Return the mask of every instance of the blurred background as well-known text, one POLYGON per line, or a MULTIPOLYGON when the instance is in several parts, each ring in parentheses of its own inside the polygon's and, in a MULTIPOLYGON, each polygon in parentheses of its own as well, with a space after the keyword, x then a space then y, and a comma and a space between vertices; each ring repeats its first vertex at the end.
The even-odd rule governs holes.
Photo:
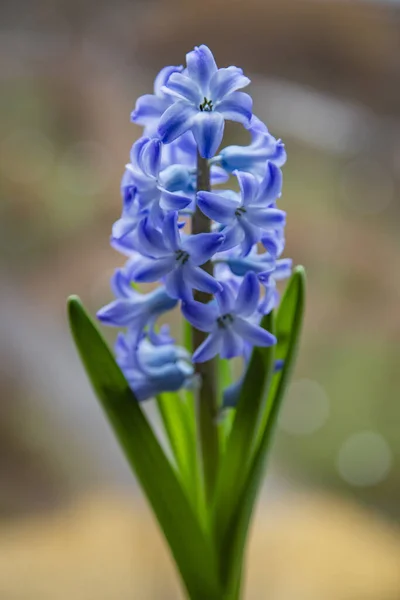
MULTIPOLYGON (((110 227, 120 214, 119 180, 131 146, 141 131, 128 120, 137 96, 151 91, 154 76, 165 64, 181 64, 192 46, 205 42, 212 48, 219 66, 240 65, 251 78, 256 114, 266 122, 271 132, 285 141, 289 159, 285 167, 282 205, 288 212, 286 255, 307 267, 309 292, 305 329, 297 369, 281 417, 269 473, 255 519, 247 569, 246 600, 398 600, 400 596, 400 220, 400 5, 397 1, 269 0, 113 0, 14 0, 0 5, 0 600, 128 600, 176 599, 180 595, 177 579, 160 536, 94 398, 72 346, 65 317, 65 297, 77 292, 92 312, 111 299, 109 276, 123 261, 108 245, 110 227)), ((234 126, 227 131, 232 143, 248 143, 234 126)))

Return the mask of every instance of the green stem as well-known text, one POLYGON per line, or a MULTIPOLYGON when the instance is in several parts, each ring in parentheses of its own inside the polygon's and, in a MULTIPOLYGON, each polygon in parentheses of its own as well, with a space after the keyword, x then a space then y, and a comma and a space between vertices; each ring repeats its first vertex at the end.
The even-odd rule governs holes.
MULTIPOLYGON (((196 363, 196 372, 200 377, 200 387, 198 391, 197 400, 199 420, 199 428, 206 497, 207 502, 211 501, 215 487, 219 458, 219 443, 217 419, 218 410, 216 378, 217 372, 215 359, 204 363, 196 363)), ((210 169, 208 161, 198 155, 197 168, 197 191, 210 191, 210 169)), ((192 220, 192 234, 207 233, 211 230, 211 222, 197 207, 192 220)), ((193 348, 196 349, 205 340, 207 334, 192 327, 193 348)), ((212 299, 212 295, 195 290, 194 299, 205 304, 212 299)), ((213 274, 213 263, 209 261, 201 267, 208 273, 213 274)))

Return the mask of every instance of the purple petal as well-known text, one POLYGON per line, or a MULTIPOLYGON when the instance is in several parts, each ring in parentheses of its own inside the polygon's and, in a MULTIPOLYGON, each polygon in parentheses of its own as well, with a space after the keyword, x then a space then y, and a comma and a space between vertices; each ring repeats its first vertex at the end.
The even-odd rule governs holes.
POLYGON ((215 278, 199 267, 185 266, 182 269, 184 277, 191 286, 194 289, 205 292, 211 294, 215 294, 221 290, 221 285, 215 278))
POLYGON ((215 106, 215 110, 222 114, 225 119, 239 122, 246 127, 249 127, 252 114, 252 99, 248 94, 241 92, 234 92, 227 96, 215 106))
POLYGON ((285 211, 273 208, 258 208, 253 205, 252 207, 248 207, 246 214, 248 221, 253 224, 265 230, 274 230, 285 226, 286 219, 286 215, 285 211))
POLYGON ((169 78, 167 84, 162 88, 164 92, 185 100, 189 101, 197 107, 200 105, 203 99, 202 93, 196 81, 187 76, 180 73, 173 73, 169 78))
POLYGON ((203 343, 198 347, 194 353, 192 358, 193 362, 205 362, 211 359, 219 353, 222 345, 222 330, 217 330, 209 335, 203 343))
POLYGON ((171 192, 165 189, 161 189, 160 206, 163 210, 181 210, 187 207, 192 202, 192 198, 178 192, 171 192))
POLYGON ((240 203, 223 195, 212 192, 201 191, 197 193, 197 204, 201 211, 209 218, 215 221, 223 224, 227 224, 231 223, 235 216, 235 210, 240 207, 240 203))
POLYGON ((275 280, 282 280, 290 277, 292 270, 292 263, 293 263, 292 259, 281 259, 276 261, 275 265, 275 269, 272 275, 275 280))
POLYGON ((281 169, 272 162, 268 162, 267 165, 266 173, 260 185, 257 201, 264 203, 273 201, 281 195, 282 187, 282 173, 281 169))
POLYGON ((189 52, 186 56, 186 60, 189 77, 193 79, 199 86, 205 96, 209 93, 209 84, 212 77, 217 70, 217 66, 211 50, 206 45, 202 45, 199 47, 195 47, 193 51, 189 52))
POLYGON ((250 252, 255 244, 259 242, 262 234, 262 230, 257 226, 249 222, 250 221, 246 218, 243 217, 238 219, 238 223, 242 229, 243 233, 242 246, 242 256, 247 256, 250 252))
POLYGON ((212 165, 210 169, 210 181, 211 185, 217 185, 222 183, 226 183, 229 179, 229 174, 221 167, 216 165, 212 165))
POLYGON ((252 315, 256 310, 260 294, 260 287, 259 282, 255 273, 250 271, 246 274, 241 283, 235 303, 235 308, 234 306, 235 313, 245 317, 252 315))
POLYGON ((243 71, 235 66, 231 66, 231 67, 219 69, 212 77, 210 84, 210 95, 214 103, 215 103, 221 100, 226 96, 237 90, 247 86, 251 81, 243 75, 243 71))
POLYGON ((175 260, 174 256, 169 256, 169 257, 153 259, 145 257, 143 256, 132 271, 132 278, 136 281, 140 283, 157 281, 172 270, 175 265, 175 260))
POLYGON ((158 132, 163 142, 167 144, 171 142, 187 131, 192 127, 195 118, 198 113, 194 106, 185 101, 178 101, 171 105, 161 116, 158 126, 158 132))
POLYGON ((243 354, 243 346, 244 346, 242 338, 230 327, 228 327, 222 330, 222 347, 220 353, 221 358, 227 359, 231 359, 234 357, 239 356, 243 354))
POLYGON ((256 196, 258 189, 258 181, 253 174, 240 171, 234 171, 234 175, 237 177, 241 192, 242 202, 244 206, 252 203, 256 196))
POLYGON ((178 216, 176 212, 169 212, 165 217, 163 225, 163 233, 167 244, 171 251, 176 251, 180 249, 181 243, 179 232, 177 224, 178 216))
POLYGON ((225 238, 219 250, 219 251, 223 251, 231 249, 239 245, 242 241, 244 237, 244 232, 237 219, 232 226, 225 227, 220 233, 223 233, 225 238))
POLYGON ((167 109, 171 102, 170 98, 158 97, 154 95, 147 94, 138 98, 134 111, 131 114, 131 121, 139 125, 145 126, 150 125, 163 114, 163 112, 167 109))
POLYGON ((276 337, 264 329, 245 320, 239 317, 235 317, 232 327, 243 339, 247 341, 254 346, 258 346, 265 347, 270 346, 276 344, 276 337))
POLYGON ((215 325, 216 320, 218 316, 218 310, 215 302, 205 304, 195 301, 190 302, 183 302, 181 308, 183 316, 197 329, 203 331, 210 332, 215 325))
POLYGON ((220 113, 204 111, 205 112, 198 112, 192 126, 192 131, 196 141, 200 155, 204 158, 212 158, 215 154, 222 141, 224 129, 224 118, 220 113))
POLYGON ((198 266, 207 262, 219 249, 225 238, 222 233, 203 233, 187 236, 183 241, 182 248, 189 253, 191 264, 198 266))
POLYGON ((157 177, 159 172, 161 160, 161 151, 162 147, 161 140, 157 139, 150 139, 141 149, 140 155, 138 163, 140 167, 146 175, 153 177, 157 177))

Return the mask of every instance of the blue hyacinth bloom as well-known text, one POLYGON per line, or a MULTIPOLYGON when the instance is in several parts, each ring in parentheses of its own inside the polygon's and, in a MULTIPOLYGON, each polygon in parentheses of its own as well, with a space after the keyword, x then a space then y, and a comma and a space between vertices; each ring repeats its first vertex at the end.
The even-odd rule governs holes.
POLYGON ((144 401, 166 391, 172 392, 191 385, 194 373, 190 355, 184 348, 171 344, 156 346, 152 345, 148 339, 144 338, 137 344, 136 333, 129 331, 125 334, 119 333, 115 346, 116 359, 124 374, 126 379, 139 401, 144 401))
POLYGON ((169 213, 165 217, 161 231, 157 230, 145 218, 140 224, 137 231, 138 244, 142 250, 142 256, 136 261, 131 273, 134 281, 141 283, 157 281, 164 276, 167 293, 173 298, 179 298, 183 300, 191 300, 193 288, 213 295, 220 290, 220 284, 210 275, 199 267, 204 264, 213 256, 224 241, 223 233, 208 233, 193 235, 180 235, 176 213, 169 213))
POLYGON ((204 159, 213 157, 222 140, 225 120, 237 121, 246 127, 250 126, 252 114, 252 99, 248 94, 237 91, 250 83, 249 79, 243 75, 242 70, 236 67, 231 67, 218 69, 211 51, 207 46, 203 45, 196 48, 186 56, 187 68, 184 72, 175 72, 171 74, 162 89, 164 93, 169 94, 175 101, 161 116, 158 127, 158 132, 163 142, 168 144, 189 130, 193 133, 200 154, 204 159))
POLYGON ((229 359, 243 354, 246 342, 253 346, 269 346, 276 343, 276 338, 266 330, 253 323, 251 318, 257 310, 260 292, 259 282, 255 274, 249 271, 243 279, 236 296, 228 284, 221 284, 222 290, 216 294, 216 302, 204 304, 198 302, 182 303, 182 311, 186 319, 196 328, 209 333, 208 337, 196 350, 193 355, 193 362, 204 362, 210 360, 218 353, 223 358, 229 359))
POLYGON ((208 217, 225 226, 223 232, 226 238, 221 250, 225 250, 241 244, 242 254, 247 255, 255 244, 261 240, 264 231, 272 231, 284 228, 286 215, 284 211, 275 208, 274 202, 281 193, 282 178, 280 169, 272 163, 268 163, 266 174, 260 183, 253 174, 235 171, 240 187, 240 194, 235 197, 222 193, 200 191, 197 195, 197 203, 202 212, 208 217))
POLYGON ((250 172, 262 177, 265 172, 265 165, 267 161, 272 163, 279 167, 284 165, 287 159, 284 143, 280 140, 276 140, 269 132, 266 126, 253 114, 249 131, 252 136, 252 141, 250 145, 246 146, 242 146, 234 145, 224 148, 214 160, 219 161, 222 167, 230 172, 237 170, 250 172))

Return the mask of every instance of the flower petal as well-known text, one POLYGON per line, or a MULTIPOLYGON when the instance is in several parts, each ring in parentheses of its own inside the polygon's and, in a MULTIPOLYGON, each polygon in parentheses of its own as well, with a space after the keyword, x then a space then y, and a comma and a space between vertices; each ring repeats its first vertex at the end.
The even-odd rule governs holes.
POLYGON ((262 234, 262 230, 257 225, 253 224, 246 218, 243 217, 238 219, 238 223, 243 231, 243 238, 241 244, 241 252, 242 256, 247 256, 250 252, 255 244, 259 242, 262 234))
POLYGON ((242 69, 233 66, 226 68, 220 68, 212 77, 210 83, 210 95, 214 103, 215 103, 221 100, 227 95, 250 84, 250 79, 244 76, 242 69))
POLYGON ((257 202, 261 203, 272 202, 281 195, 282 187, 282 172, 280 168, 274 163, 269 161, 267 164, 266 172, 263 179, 260 184, 259 192, 257 202))
POLYGON ((231 359, 234 357, 242 355, 244 346, 242 338, 230 327, 228 327, 223 330, 222 337, 222 346, 220 352, 221 358, 226 359, 231 359))
POLYGON ((133 280, 140 283, 149 282, 155 282, 168 273, 175 267, 175 260, 174 256, 167 256, 169 257, 153 259, 145 257, 141 257, 141 258, 132 270, 132 276, 133 280))
POLYGON ((258 279, 254 272, 251 271, 246 274, 241 283, 235 303, 235 308, 234 306, 235 313, 245 317, 252 315, 256 310, 260 294, 260 287, 258 279))
POLYGON ((244 236, 244 230, 240 225, 238 219, 230 226, 226 227, 222 229, 221 233, 223 233, 225 238, 224 241, 219 249, 220 252, 234 248, 240 244, 243 240, 244 236))
POLYGON ((154 92, 156 96, 162 96, 162 88, 168 81, 170 77, 173 73, 179 73, 183 71, 183 66, 182 65, 178 66, 167 66, 161 69, 161 70, 156 77, 154 83, 154 92))
POLYGON ((162 140, 162 142, 168 144, 190 129, 193 125, 194 119, 198 113, 194 106, 185 101, 178 101, 171 105, 161 116, 158 126, 158 132, 162 140))
POLYGON ((138 98, 135 108, 131 114, 131 121, 139 125, 146 126, 154 123, 154 120, 158 119, 168 107, 172 101, 168 98, 155 96, 156 95, 147 94, 138 98))
POLYGON ((139 223, 137 227, 137 247, 140 248, 141 253, 154 258, 162 257, 169 253, 165 245, 162 234, 154 227, 149 224, 148 218, 144 218, 139 223))
POLYGON ((197 290, 211 294, 215 294, 221 290, 221 284, 211 275, 199 267, 184 266, 182 270, 183 270, 184 277, 191 286, 193 288, 197 290))
POLYGON ((201 45, 200 47, 195 47, 193 51, 189 52, 186 56, 186 60, 189 77, 193 79, 199 86, 202 92, 206 97, 209 92, 209 84, 212 77, 217 71, 217 66, 211 50, 205 45, 201 45))
POLYGON ((167 244, 171 251, 176 251, 180 249, 181 243, 179 232, 177 224, 178 216, 176 212, 169 212, 165 217, 163 225, 163 234, 165 238, 167 244))
POLYGON ((119 299, 112 302, 99 310, 96 316, 104 325, 120 326, 124 327, 132 323, 133 320, 138 317, 142 309, 140 303, 127 299, 119 299))
POLYGON ((204 158, 212 158, 215 154, 222 141, 224 129, 224 117, 218 112, 211 112, 206 111, 202 112, 198 112, 192 126, 192 131, 196 141, 200 155, 204 158))
POLYGON ((196 81, 186 75, 179 73, 173 73, 169 78, 167 84, 162 87, 163 92, 188 101, 192 103, 197 107, 201 104, 203 97, 202 93, 196 81))
POLYGON ((165 189, 161 189, 160 206, 163 210, 171 210, 176 211, 181 210, 187 207, 192 202, 192 198, 189 197, 181 193, 175 192, 171 192, 165 189))
POLYGON ((209 335, 203 343, 198 347, 194 353, 192 358, 193 362, 205 362, 211 359, 219 353, 222 345, 222 335, 221 330, 217 330, 209 335))
POLYGON ((192 288, 187 280, 184 275, 184 272, 182 268, 178 266, 171 271, 166 278, 165 282, 167 291, 170 296, 177 299, 180 299, 186 302, 189 302, 193 300, 192 288))
POLYGON ((231 287, 226 283, 221 283, 221 289, 216 295, 217 302, 219 307, 220 315, 230 314, 233 310, 235 299, 231 287))
POLYGON ((240 207, 240 203, 219 193, 201 191, 197 193, 197 204, 201 211, 209 218, 219 223, 226 224, 231 223, 235 216, 235 210, 240 207))
POLYGON ((248 321, 239 317, 235 317, 232 327, 242 338, 250 343, 255 346, 260 346, 264 347, 269 346, 276 344, 276 337, 261 327, 253 324, 248 321))
POLYGON ((246 215, 249 222, 265 230, 273 230, 285 227, 286 215, 285 211, 273 208, 259 208, 254 205, 247 209, 246 215))
POLYGON ((191 264, 198 266, 202 265, 208 261, 219 249, 225 238, 222 233, 202 233, 200 234, 190 235, 185 238, 182 243, 182 248, 189 253, 191 264))
POLYGON ((237 177, 239 185, 241 192, 242 202, 244 206, 251 204, 255 198, 257 194, 258 188, 258 182, 255 176, 250 173, 239 171, 234 171, 234 175, 237 177))
POLYGON ((215 325, 216 320, 218 316, 218 310, 215 302, 205 304, 195 301, 183 302, 181 307, 182 313, 186 320, 190 322, 197 330, 210 332, 215 325))
POLYGON ((162 147, 161 140, 157 139, 150 139, 141 149, 139 158, 138 163, 140 167, 146 175, 156 178, 159 172, 161 160, 161 153, 162 147))
POLYGON ((252 114, 252 99, 248 94, 241 92, 234 92, 227 96, 215 106, 215 111, 217 111, 224 116, 225 119, 239 122, 246 127, 249 127, 252 114))

